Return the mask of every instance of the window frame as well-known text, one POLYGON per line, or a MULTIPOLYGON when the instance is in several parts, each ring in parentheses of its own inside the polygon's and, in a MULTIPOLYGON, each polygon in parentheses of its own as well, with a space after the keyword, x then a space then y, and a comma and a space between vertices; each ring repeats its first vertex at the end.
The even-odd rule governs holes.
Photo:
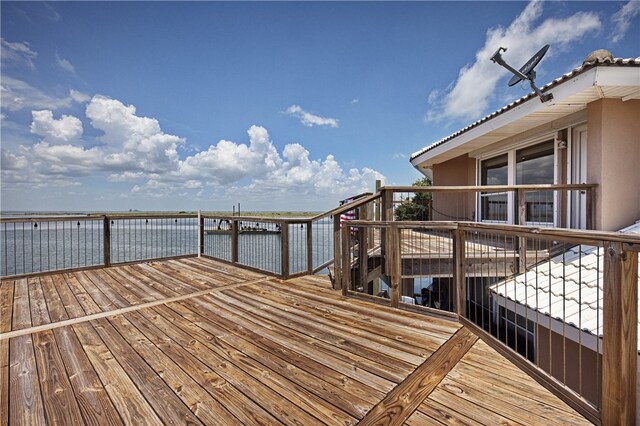
MULTIPOLYGON (((560 165, 559 162, 557 138, 557 132, 563 129, 558 129, 551 132, 547 132, 500 149, 488 151, 476 157, 476 186, 484 186, 482 183, 482 162, 507 154, 507 185, 511 186, 516 185, 516 152, 520 150, 528 148, 551 141, 553 141, 553 184, 558 184, 559 169, 560 165)), ((485 223, 501 223, 514 224, 516 217, 516 199, 514 191, 509 191, 507 198, 507 221, 484 220, 482 216, 482 207, 481 192, 476 193, 476 201, 477 221, 485 223)), ((529 225, 544 226, 556 226, 559 222, 559 195, 557 191, 554 191, 553 200, 554 204, 553 209, 553 222, 528 222, 529 225)))

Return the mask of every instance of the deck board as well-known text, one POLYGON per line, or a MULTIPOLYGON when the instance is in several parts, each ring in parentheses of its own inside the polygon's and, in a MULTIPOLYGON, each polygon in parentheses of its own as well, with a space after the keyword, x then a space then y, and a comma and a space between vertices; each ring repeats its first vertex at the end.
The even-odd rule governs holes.
POLYGON ((328 277, 310 276, 283 281, 208 259, 185 258, 3 281, 0 290, 0 360, 1 422, 15 424, 129 424, 142 421, 146 424, 175 424, 350 425, 376 418, 389 418, 395 407, 403 413, 388 424, 426 425, 431 424, 587 424, 583 418, 456 322, 344 297, 332 290, 328 277), (460 348, 459 357, 451 355, 450 347, 460 348), (472 337, 460 346, 462 335, 472 337))

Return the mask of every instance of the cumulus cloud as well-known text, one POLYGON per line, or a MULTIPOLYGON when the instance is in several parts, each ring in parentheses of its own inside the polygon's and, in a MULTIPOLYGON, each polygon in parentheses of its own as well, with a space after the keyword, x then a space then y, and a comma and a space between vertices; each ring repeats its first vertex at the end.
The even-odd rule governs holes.
POLYGON ((1 53, 0 57, 3 64, 26 64, 30 69, 35 69, 34 61, 38 56, 37 52, 33 51, 28 42, 7 42, 4 38, 0 38, 0 43, 1 47, 0 51, 1 53))
POLYGON ((76 140, 82 136, 83 130, 82 122, 76 117, 68 115, 63 115, 59 120, 53 119, 53 112, 49 110, 43 110, 39 111, 32 111, 32 123, 30 128, 30 132, 43 137, 43 140, 47 142, 68 142, 76 140))
POLYGON ((37 143, 20 145, 16 150, 2 150, 2 171, 3 187, 8 188, 76 185, 88 176, 94 179, 103 177, 107 182, 131 183, 131 194, 157 198, 186 196, 199 197, 203 195, 261 197, 275 203, 281 200, 296 203, 300 196, 317 203, 322 199, 333 203, 336 199, 373 189, 376 180, 385 178, 379 173, 369 168, 344 170, 332 154, 323 159, 311 159, 309 151, 299 143, 286 144, 279 152, 265 127, 254 125, 247 129, 247 142, 222 140, 183 158, 179 157, 177 148, 187 143, 183 138, 163 132, 157 119, 137 115, 135 106, 97 94, 87 104, 85 114, 91 126, 103 133, 89 146, 83 139, 83 127, 79 118, 67 115, 57 118, 51 110, 32 111, 31 132, 41 137, 37 143))
POLYGON ((321 126, 338 127, 338 120, 333 118, 324 117, 308 112, 303 109, 298 105, 291 105, 285 112, 286 114, 294 116, 299 118, 300 122, 305 126, 309 127, 316 126, 321 126))
POLYGON ((626 33, 629 29, 631 25, 631 21, 637 16, 640 15, 640 2, 636 0, 631 0, 624 4, 611 18, 611 20, 614 31, 611 38, 613 42, 617 42, 623 39, 626 33))
POLYGON ((500 27, 490 28, 487 32, 485 43, 476 53, 475 62, 462 68, 455 82, 445 90, 437 90, 431 93, 428 98, 430 109, 425 117, 429 121, 434 121, 463 119, 467 120, 477 118, 484 113, 489 103, 494 97, 495 90, 499 81, 508 74, 507 70, 491 62, 490 58, 499 47, 507 47, 508 51, 503 56, 508 63, 516 65, 522 64, 543 45, 552 44, 547 57, 553 56, 575 42, 580 41, 585 35, 601 28, 601 23, 596 13, 580 12, 565 18, 548 18, 539 23, 543 8, 543 1, 531 1, 517 18, 506 28, 500 27))
POLYGON ((131 105, 125 105, 120 101, 96 94, 87 106, 86 115, 93 127, 105 133, 98 139, 106 145, 108 151, 117 151, 108 159, 114 164, 133 162, 138 170, 150 173, 175 170, 178 165, 179 157, 177 151, 178 145, 183 144, 186 140, 177 136, 164 133, 156 119, 136 115, 136 108, 131 105))
POLYGON ((55 57, 56 59, 56 64, 62 69, 72 74, 75 74, 75 69, 72 63, 68 60, 64 58, 62 58, 56 53, 55 57))

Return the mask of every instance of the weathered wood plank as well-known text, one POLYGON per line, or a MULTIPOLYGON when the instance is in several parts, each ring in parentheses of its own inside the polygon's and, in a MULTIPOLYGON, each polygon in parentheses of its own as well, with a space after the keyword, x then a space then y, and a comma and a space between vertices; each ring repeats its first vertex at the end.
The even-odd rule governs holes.
POLYGON ((448 415, 454 418, 459 422, 483 425, 521 425, 521 424, 490 409, 482 405, 478 405, 471 403, 462 396, 464 390, 449 386, 450 387, 437 387, 423 404, 433 407, 432 402, 433 401, 439 404, 441 410, 447 412, 448 415))
POLYGON ((125 424, 136 424, 140 419, 144 419, 145 423, 149 425, 163 425, 163 423, 118 362, 102 341, 90 323, 82 323, 72 326, 75 332, 99 378, 122 419, 125 424))
POLYGON ((220 262, 215 261, 211 259, 197 258, 188 258, 186 259, 182 259, 180 263, 183 263, 199 269, 206 273, 216 275, 222 274, 230 278, 234 278, 239 280, 254 279, 263 275, 257 272, 239 268, 220 262))
POLYGON ((102 311, 106 311, 116 309, 117 307, 109 298, 106 294, 101 291, 94 283, 94 282, 90 280, 86 274, 81 272, 74 274, 78 282, 91 297, 96 304, 102 311))
POLYGON ((62 304, 66 311, 69 318, 74 318, 79 317, 84 315, 85 313, 80 304, 68 286, 62 275, 58 274, 51 276, 53 282, 62 304))
MULTIPOLYGON (((430 397, 420 405, 419 409, 413 414, 420 413, 437 422, 441 422, 447 425, 464 426, 479 426, 483 424, 465 415, 467 412, 463 413, 456 411, 437 402, 430 397)), ((433 392, 438 392, 437 390, 433 392)))
MULTIPOLYGON (((112 288, 109 284, 100 279, 96 274, 92 274, 90 270, 88 273, 78 273, 86 279, 86 281, 90 281, 93 285, 103 293, 111 303, 104 301, 100 305, 104 311, 106 307, 110 307, 112 303, 116 308, 122 308, 131 305, 127 299, 126 299, 112 288)), ((99 301, 96 302, 100 303, 99 301)))
MULTIPOLYGON (((367 410, 384 396, 384 393, 372 387, 366 385, 334 369, 290 348, 286 343, 272 338, 266 333, 257 330, 255 326, 249 327, 243 326, 239 317, 222 309, 218 309, 213 313, 207 310, 190 310, 183 304, 173 303, 166 306, 179 315, 197 325, 212 334, 222 333, 222 339, 238 336, 272 355, 271 357, 279 357, 287 362, 287 369, 296 366, 318 378, 339 389, 338 395, 348 394, 353 397, 344 402, 350 405, 355 405, 360 399, 368 404, 367 410)), ((331 359, 326 359, 332 367, 331 359)), ((359 406, 354 409, 359 410, 359 406)))
POLYGON ((398 310, 391 307, 379 305, 373 305, 369 302, 351 298, 341 297, 334 292, 326 291, 317 291, 311 292, 307 290, 299 289, 285 281, 280 283, 284 290, 299 294, 310 299, 317 300, 325 304, 338 306, 342 306, 349 310, 367 315, 375 316, 386 322, 391 322, 410 327, 427 332, 437 332, 446 333, 446 337, 452 334, 461 327, 459 323, 452 321, 442 319, 431 316, 404 311, 400 315, 398 310))
POLYGON ((51 276, 40 276, 40 280, 51 322, 55 322, 67 319, 69 318, 51 276))
MULTIPOLYGON (((329 320, 318 314, 307 308, 301 300, 288 297, 273 286, 257 286, 253 285, 234 290, 238 294, 248 297, 259 297, 260 301, 268 302, 270 306, 274 307, 276 312, 280 312, 287 318, 292 319, 310 327, 321 330, 331 329, 332 333, 345 339, 359 343, 378 352, 382 352, 399 360, 415 365, 422 363, 439 345, 433 341, 428 350, 417 348, 403 342, 395 340, 389 331, 383 327, 376 328, 374 323, 368 324, 370 328, 365 331, 354 326, 355 320, 345 320, 344 324, 340 324, 336 315, 332 313, 329 320)), ((386 362, 382 358, 380 362, 386 362)))
MULTIPOLYGON (((7 339, 23 335, 80 323, 99 319, 114 315, 122 314, 128 312, 146 308, 161 304, 182 300, 199 296, 221 290, 213 288, 214 289, 203 290, 197 293, 182 295, 167 299, 157 300, 137 305, 129 306, 112 311, 100 312, 88 315, 76 317, 54 323, 50 323, 23 329, 15 330, 6 333, 0 334, 0 340, 7 339)), ((240 283, 231 285, 224 288, 230 288, 242 286, 253 283, 249 282, 247 283, 240 283)))
POLYGON ((12 330, 17 330, 27 328, 31 326, 31 316, 30 303, 28 293, 28 282, 25 278, 15 281, 13 304, 14 302, 12 322, 12 330))
POLYGON ((0 425, 5 426, 9 425, 9 408, 10 404, 9 395, 9 340, 2 340, 0 343, 0 425))
POLYGON ((295 308, 296 313, 319 324, 323 324, 330 328, 336 328, 360 336, 365 336, 370 340, 425 358, 435 351, 447 338, 437 338, 425 339, 423 334, 414 331, 406 326, 401 332, 397 327, 391 328, 383 322, 375 320, 373 315, 369 316, 360 315, 339 307, 328 307, 324 304, 309 300, 303 297, 295 297, 290 293, 283 291, 280 285, 269 282, 259 287, 247 285, 246 290, 251 289, 262 297, 267 297, 275 301, 279 300, 287 307, 295 308))
POLYGON ((118 268, 111 268, 105 269, 105 273, 110 276, 113 282, 120 283, 126 282, 130 285, 131 290, 138 295, 143 303, 145 302, 162 299, 166 297, 166 289, 162 288, 162 290, 156 287, 162 287, 154 283, 150 285, 148 282, 144 282, 125 270, 126 266, 118 268))
POLYGON ((72 425, 78 425, 83 423, 82 416, 69 380, 52 331, 49 330, 32 334, 35 349, 36 361, 46 417, 49 424, 72 425))
POLYGON ((228 304, 243 310, 255 318, 257 317, 270 323, 286 327, 286 334, 297 336, 315 348, 323 351, 337 354, 348 359, 360 368, 368 371, 388 380, 398 383, 404 379, 414 367, 412 364, 396 360, 389 356, 372 348, 368 348, 338 336, 327 330, 320 330, 316 328, 308 328, 308 322, 305 324, 286 318, 264 304, 257 301, 244 299, 235 295, 229 295, 224 292, 220 292, 210 297, 222 300, 228 304))
POLYGON ((175 323, 180 323, 181 328, 203 344, 221 358, 229 361, 234 364, 238 373, 254 377, 267 387, 293 403, 324 423, 352 424, 355 419, 318 396, 307 388, 287 378, 289 374, 286 367, 284 368, 285 374, 281 374, 275 369, 269 369, 262 357, 252 358, 245 350, 249 349, 249 345, 245 345, 244 350, 239 350, 228 344, 224 340, 213 334, 207 332, 188 321, 173 317, 175 323))
POLYGON ((9 399, 10 397, 9 418, 10 425, 23 425, 27 426, 36 425, 46 425, 43 406, 38 377, 32 338, 31 335, 24 335, 10 340, 10 365, 9 370, 10 384, 9 399))
POLYGON ((69 287, 69 288, 82 307, 86 314, 93 314, 103 312, 90 295, 79 282, 76 274, 71 273, 63 274, 63 277, 69 287))
POLYGON ((282 324, 298 324, 310 332, 313 331, 315 336, 330 330, 331 335, 342 340, 337 345, 345 344, 356 347, 358 352, 364 355, 368 353, 375 357, 377 355, 379 362, 391 364, 400 368, 404 365, 407 369, 411 369, 425 360, 426 356, 415 355, 403 348, 399 348, 391 339, 368 332, 333 324, 329 321, 325 321, 313 315, 306 313, 301 305, 290 306, 284 303, 279 303, 280 293, 272 287, 262 289, 256 286, 251 286, 247 288, 240 288, 224 292, 226 294, 237 294, 241 299, 248 300, 252 297, 259 300, 261 310, 283 319, 282 324))
POLYGON ((131 346, 154 370, 193 413, 206 424, 234 425, 238 420, 203 389, 199 384, 180 368, 178 364, 183 362, 182 358, 170 357, 165 354, 131 323, 128 317, 116 316, 109 319, 109 321, 127 341, 131 346))
POLYGON ((14 285, 15 281, 11 280, 6 280, 1 282, 0 287, 0 333, 2 333, 10 331, 12 327, 12 319, 14 300, 14 285))
POLYGON ((187 300, 180 303, 196 312, 210 310, 220 315, 224 315, 247 329, 254 330, 258 333, 298 353, 339 372, 349 378, 364 384, 378 391, 385 392, 393 388, 394 383, 364 369, 348 353, 339 353, 335 350, 329 350, 319 344, 314 339, 292 332, 276 323, 265 321, 253 316, 251 312, 233 308, 223 301, 210 298, 209 300, 199 299, 195 301, 187 300))
POLYGON ((282 423, 291 425, 302 424, 320 424, 321 422, 288 400, 280 396, 273 390, 251 375, 243 374, 231 360, 219 354, 204 342, 194 338, 175 324, 180 321, 176 317, 172 323, 160 316, 154 318, 154 324, 164 331, 168 337, 183 345, 186 349, 203 362, 215 369, 218 374, 239 390, 261 406, 282 423))
MULTIPOLYGON (((156 308, 151 310, 144 310, 127 314, 127 318, 135 324, 145 335, 149 339, 168 356, 173 359, 179 359, 181 365, 199 385, 203 387, 210 395, 237 418, 241 424, 259 424, 264 425, 281 424, 261 407, 238 390, 180 344, 168 337, 160 328, 156 327, 157 319, 160 315, 157 311, 165 308, 156 308)), ((167 319, 171 322, 171 316, 167 319)))
POLYGON ((119 275, 124 279, 135 281, 141 286, 142 285, 153 288, 163 295, 161 298, 177 296, 186 293, 186 286, 182 286, 172 285, 166 281, 153 279, 140 271, 134 265, 131 265, 120 268, 114 268, 113 272, 119 275))
POLYGON ((40 282, 40 278, 37 277, 33 278, 29 278, 28 283, 29 297, 31 313, 32 325, 36 326, 50 323, 50 320, 44 295, 40 282))
POLYGON ((122 421, 99 378, 73 329, 69 327, 61 327, 53 330, 54 335, 65 367, 84 421, 86 425, 122 425, 122 421))
POLYGON ((418 407, 431 393, 472 346, 478 338, 466 329, 462 328, 457 332, 426 361, 420 366, 366 415, 359 424, 363 426, 370 425, 399 425, 405 422, 418 407))

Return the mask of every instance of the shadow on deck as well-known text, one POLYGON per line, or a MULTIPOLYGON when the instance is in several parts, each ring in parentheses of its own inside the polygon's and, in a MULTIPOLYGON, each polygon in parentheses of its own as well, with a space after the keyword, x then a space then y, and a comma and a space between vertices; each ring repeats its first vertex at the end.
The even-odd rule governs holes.
POLYGON ((212 425, 235 424, 412 424, 589 424, 585 419, 458 323, 339 296, 324 277, 310 276, 284 281, 209 260, 189 258, 3 281, 0 294, 1 424, 207 424, 212 425))

